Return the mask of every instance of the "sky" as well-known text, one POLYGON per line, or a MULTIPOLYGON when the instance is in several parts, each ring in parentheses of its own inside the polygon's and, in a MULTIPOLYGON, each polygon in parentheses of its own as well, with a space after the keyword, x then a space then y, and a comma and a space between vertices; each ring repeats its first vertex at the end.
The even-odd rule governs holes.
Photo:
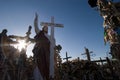
MULTIPOLYGON (((54 16, 55 23, 59 23, 64 25, 64 28, 55 28, 55 33, 56 45, 60 44, 62 47, 61 54, 60 52, 61 58, 65 58, 66 54, 65 53, 67 52, 69 57, 70 55, 72 58, 70 59, 76 59, 74 58, 80 57, 80 59, 86 59, 86 57, 80 54, 85 53, 84 47, 88 48, 91 52, 92 50, 94 55, 95 54, 97 56, 91 56, 92 60, 99 59, 100 57, 104 58, 108 55, 106 53, 110 52, 109 51, 109 45, 108 43, 105 47, 104 42, 104 36, 103 31, 104 33, 103 24, 103 19, 99 14, 99 12, 89 6, 88 1, 89 0, 0 0, 0 31, 1 31, 4 29, 8 29, 8 35, 12 35, 25 36, 28 29, 28 26, 31 25, 32 27, 32 31, 31 29, 32 34, 30 36, 32 39, 35 35, 34 27, 34 23, 35 13, 39 14, 38 15, 39 23, 39 27, 41 30, 40 22, 51 22, 51 16, 54 16)), ((27 49, 27 53, 28 55, 32 55, 32 51, 34 44, 30 44, 27 49)))

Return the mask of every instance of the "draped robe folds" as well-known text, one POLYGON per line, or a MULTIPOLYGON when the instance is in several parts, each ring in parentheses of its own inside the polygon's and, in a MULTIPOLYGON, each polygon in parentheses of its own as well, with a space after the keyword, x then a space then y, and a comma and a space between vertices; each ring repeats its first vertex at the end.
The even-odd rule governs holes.
POLYGON ((35 46, 33 50, 34 56, 36 59, 37 65, 43 78, 43 80, 46 79, 44 80, 49 80, 49 72, 50 58, 50 41, 49 40, 45 35, 43 31, 40 31, 35 37, 36 42, 35 46))

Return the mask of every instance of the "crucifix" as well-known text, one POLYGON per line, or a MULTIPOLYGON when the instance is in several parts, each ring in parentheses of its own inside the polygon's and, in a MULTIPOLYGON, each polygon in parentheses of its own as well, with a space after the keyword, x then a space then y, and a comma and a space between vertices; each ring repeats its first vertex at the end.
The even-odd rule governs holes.
POLYGON ((51 45, 50 46, 50 75, 53 79, 54 75, 54 69, 55 61, 54 63, 55 51, 54 49, 56 44, 55 42, 54 33, 54 27, 59 27, 63 28, 64 27, 63 24, 54 23, 54 17, 51 17, 51 22, 41 22, 40 25, 42 26, 46 26, 51 27, 50 38, 51 45))
POLYGON ((89 53, 89 49, 85 47, 85 53, 84 53, 81 55, 86 55, 89 62, 90 60, 91 62, 90 53, 93 53, 93 51, 90 51, 89 53))
POLYGON ((62 58, 64 59, 62 60, 66 59, 67 64, 68 63, 68 59, 73 57, 68 57, 67 51, 66 53, 66 58, 62 58))

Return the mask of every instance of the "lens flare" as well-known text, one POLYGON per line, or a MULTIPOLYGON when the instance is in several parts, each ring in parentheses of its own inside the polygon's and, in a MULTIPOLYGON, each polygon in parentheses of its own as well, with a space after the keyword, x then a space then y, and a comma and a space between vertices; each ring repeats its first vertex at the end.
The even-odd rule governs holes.
POLYGON ((17 46, 18 50, 21 51, 23 49, 25 49, 27 44, 26 45, 25 40, 21 40, 17 41, 19 42, 17 46))
POLYGON ((21 50, 26 48, 27 44, 25 41, 26 40, 18 40, 18 44, 12 45, 10 46, 13 46, 21 52, 21 50))

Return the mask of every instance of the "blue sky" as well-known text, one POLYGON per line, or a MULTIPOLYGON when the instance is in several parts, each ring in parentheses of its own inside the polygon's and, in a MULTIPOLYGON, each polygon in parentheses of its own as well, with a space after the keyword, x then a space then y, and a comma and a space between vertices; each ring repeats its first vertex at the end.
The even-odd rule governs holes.
MULTIPOLYGON (((88 4, 87 0, 0 0, 0 31, 5 28, 8 29, 8 35, 14 35, 25 36, 26 31, 27 31, 29 25, 33 26, 32 31, 31 37, 32 39, 35 35, 33 24, 33 23, 36 11, 37 12, 39 16, 39 28, 41 28, 40 23, 41 22, 50 22, 51 18, 51 16, 54 16, 55 20, 55 23, 59 23, 64 24, 64 28, 55 28, 55 32, 56 44, 60 44, 62 46, 62 50, 60 54, 63 59, 65 56, 66 51, 67 51, 69 56, 72 56, 72 59, 79 57, 83 59, 87 59, 80 54, 83 53, 84 53, 84 47, 87 47, 89 50, 94 52, 95 55, 96 53, 96 57, 91 57, 94 59, 99 59, 99 57, 103 57, 102 58, 106 57, 106 52, 110 51, 109 50, 109 46, 108 43, 105 47, 104 43, 103 36, 103 19, 99 14, 98 12, 91 8, 88 4)), ((29 45, 28 49, 27 54, 32 54, 31 50, 32 52, 33 45, 29 45)))

